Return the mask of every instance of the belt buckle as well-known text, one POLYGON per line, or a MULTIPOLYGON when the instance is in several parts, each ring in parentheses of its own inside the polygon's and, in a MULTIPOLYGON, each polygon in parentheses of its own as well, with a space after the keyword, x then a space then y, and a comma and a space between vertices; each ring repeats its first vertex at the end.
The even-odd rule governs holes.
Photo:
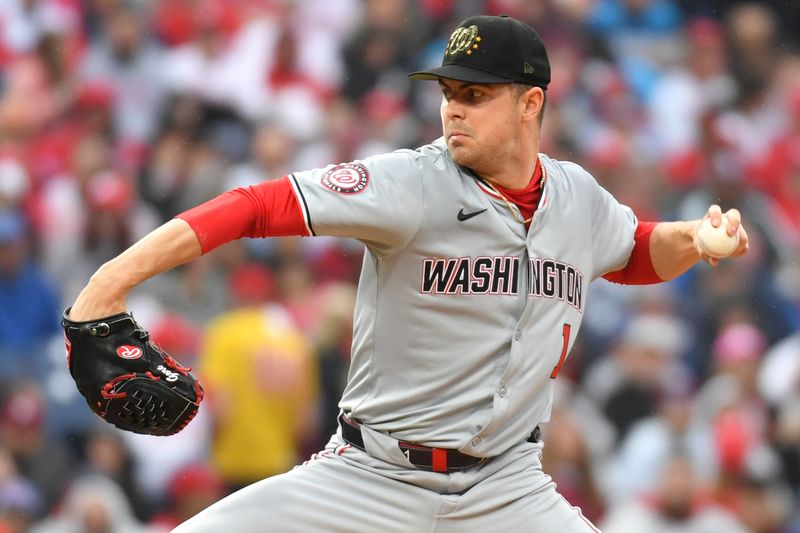
POLYGON ((432 448, 431 452, 432 458, 432 471, 437 472, 445 473, 449 471, 448 462, 448 451, 444 449, 432 448))
POLYGON ((475 461, 469 464, 462 464, 454 465, 450 464, 454 455, 464 455, 456 450, 428 447, 402 441, 397 441, 401 451, 412 464, 418 468, 425 470, 441 473, 445 473, 462 470, 467 468, 481 464, 487 459, 474 457, 475 461), (424 453, 429 457, 429 461, 423 461, 415 460, 414 456, 418 453, 424 453))
POLYGON ((398 441, 398 445, 401 451, 412 464, 417 467, 423 469, 441 473, 445 473, 449 471, 448 462, 448 450, 439 448, 435 448, 424 446, 402 441, 398 441), (430 458, 430 462, 422 462, 415 460, 414 456, 418 453, 428 454, 430 458))

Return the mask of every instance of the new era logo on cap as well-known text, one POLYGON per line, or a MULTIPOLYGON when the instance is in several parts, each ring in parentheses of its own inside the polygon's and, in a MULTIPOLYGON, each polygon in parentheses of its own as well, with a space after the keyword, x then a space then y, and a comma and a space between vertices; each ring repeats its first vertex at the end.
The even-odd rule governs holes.
POLYGON ((435 80, 442 78, 478 83, 521 83, 546 88, 550 81, 550 66, 545 47, 537 33, 527 24, 507 16, 475 16, 465 20, 452 32, 445 49, 441 67, 425 71, 415 72, 409 75, 412 79, 435 80))

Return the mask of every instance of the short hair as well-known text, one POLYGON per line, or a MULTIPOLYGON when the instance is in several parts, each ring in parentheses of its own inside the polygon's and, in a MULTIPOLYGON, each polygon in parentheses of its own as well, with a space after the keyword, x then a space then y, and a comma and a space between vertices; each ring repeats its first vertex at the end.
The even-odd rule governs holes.
MULTIPOLYGON (((518 99, 526 92, 536 86, 522 83, 512 83, 511 86, 512 90, 515 94, 516 98, 518 99)), ((543 125, 542 124, 546 101, 546 90, 543 89, 543 99, 542 106, 538 118, 539 126, 543 125)))

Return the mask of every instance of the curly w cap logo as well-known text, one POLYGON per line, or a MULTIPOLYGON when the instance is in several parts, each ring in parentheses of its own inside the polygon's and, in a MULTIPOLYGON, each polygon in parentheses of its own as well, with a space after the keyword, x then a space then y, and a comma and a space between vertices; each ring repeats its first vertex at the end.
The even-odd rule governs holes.
POLYGON ((116 352, 119 357, 125 359, 136 359, 142 356, 142 349, 138 347, 130 345, 122 345, 116 349, 116 352))
POLYGON ((474 50, 479 48, 478 43, 482 40, 478 33, 478 29, 477 25, 471 25, 467 27, 458 27, 451 35, 444 55, 454 55, 460 53, 465 53, 470 56, 474 50))

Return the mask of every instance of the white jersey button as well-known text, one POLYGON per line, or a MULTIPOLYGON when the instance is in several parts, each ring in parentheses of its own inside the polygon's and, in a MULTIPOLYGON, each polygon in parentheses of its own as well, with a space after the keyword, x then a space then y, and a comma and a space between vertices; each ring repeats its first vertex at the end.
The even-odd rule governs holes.
POLYGON ((498 390, 498 395, 501 397, 505 397, 507 393, 507 391, 506 387, 500 387, 498 390))
POLYGON ((481 442, 482 439, 479 437, 475 437, 471 442, 473 446, 478 446, 481 442))
POLYGON ((521 338, 521 331, 517 330, 514 335, 514 340, 518 340, 517 341, 521 338))

